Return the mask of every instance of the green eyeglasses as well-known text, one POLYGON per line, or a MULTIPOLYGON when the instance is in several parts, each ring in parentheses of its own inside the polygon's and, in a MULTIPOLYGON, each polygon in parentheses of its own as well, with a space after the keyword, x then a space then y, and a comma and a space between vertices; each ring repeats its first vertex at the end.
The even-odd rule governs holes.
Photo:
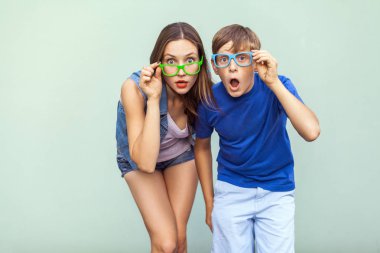
POLYGON ((186 75, 193 76, 199 73, 201 68, 201 66, 203 63, 203 56, 202 56, 200 61, 193 62, 184 64, 183 65, 171 64, 159 64, 159 66, 162 70, 163 75, 170 77, 176 76, 182 68, 186 75))

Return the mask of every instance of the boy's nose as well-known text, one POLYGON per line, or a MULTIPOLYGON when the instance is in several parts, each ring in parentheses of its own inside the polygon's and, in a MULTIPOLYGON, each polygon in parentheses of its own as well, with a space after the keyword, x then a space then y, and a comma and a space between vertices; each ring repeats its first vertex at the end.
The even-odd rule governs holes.
POLYGON ((231 60, 229 67, 229 71, 231 72, 235 72, 237 70, 237 66, 235 60, 231 60))

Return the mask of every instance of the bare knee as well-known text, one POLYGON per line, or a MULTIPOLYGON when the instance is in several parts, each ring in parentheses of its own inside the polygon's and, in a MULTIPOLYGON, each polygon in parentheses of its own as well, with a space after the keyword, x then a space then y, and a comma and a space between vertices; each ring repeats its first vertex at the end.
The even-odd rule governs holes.
POLYGON ((176 253, 177 251, 177 242, 176 238, 164 238, 156 240, 153 243, 154 252, 165 253, 176 253))

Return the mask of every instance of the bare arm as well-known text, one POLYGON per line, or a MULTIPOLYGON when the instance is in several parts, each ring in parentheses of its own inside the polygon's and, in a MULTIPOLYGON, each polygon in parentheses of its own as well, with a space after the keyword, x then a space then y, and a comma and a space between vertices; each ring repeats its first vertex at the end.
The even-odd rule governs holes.
POLYGON ((212 168, 212 156, 211 149, 210 138, 201 139, 197 138, 195 142, 195 160, 198 174, 202 189, 206 208, 206 223, 212 231, 211 213, 213 208, 213 197, 214 199, 212 168))
MULTIPOLYGON (((140 86, 148 96, 146 114, 144 111, 144 98, 134 82, 129 79, 125 81, 122 87, 121 96, 122 103, 125 110, 126 116, 128 136, 129 150, 132 159, 137 165, 140 170, 149 173, 153 173, 155 169, 160 147, 160 114, 159 103, 162 87, 161 79, 156 78, 152 75, 149 79, 147 76, 149 71, 144 68, 142 71, 140 81, 140 86)), ((157 70, 156 74, 161 76, 161 71, 157 70)))
POLYGON ((255 67, 258 72, 260 77, 274 93, 280 102, 287 114, 289 119, 296 130, 306 141, 313 141, 318 138, 320 131, 319 121, 315 114, 305 105, 300 101, 290 92, 284 86, 278 78, 277 69, 277 62, 268 52, 263 50, 259 51, 254 50, 255 67))
POLYGON ((279 79, 270 87, 279 100, 287 114, 289 119, 296 130, 306 141, 314 141, 319 136, 320 132, 319 122, 315 114, 305 105, 300 101, 290 92, 286 88, 279 79))

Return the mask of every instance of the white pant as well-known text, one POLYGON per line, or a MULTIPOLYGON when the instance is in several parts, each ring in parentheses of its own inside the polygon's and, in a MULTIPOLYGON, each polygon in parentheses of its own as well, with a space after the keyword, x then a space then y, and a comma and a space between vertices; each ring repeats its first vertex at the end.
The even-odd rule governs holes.
POLYGON ((256 244, 256 253, 294 253, 294 217, 295 211, 294 194, 294 190, 286 192, 273 192, 265 190, 261 188, 243 188, 218 180, 214 187, 214 207, 212 212, 213 238, 212 253, 255 253, 254 248, 256 244))

